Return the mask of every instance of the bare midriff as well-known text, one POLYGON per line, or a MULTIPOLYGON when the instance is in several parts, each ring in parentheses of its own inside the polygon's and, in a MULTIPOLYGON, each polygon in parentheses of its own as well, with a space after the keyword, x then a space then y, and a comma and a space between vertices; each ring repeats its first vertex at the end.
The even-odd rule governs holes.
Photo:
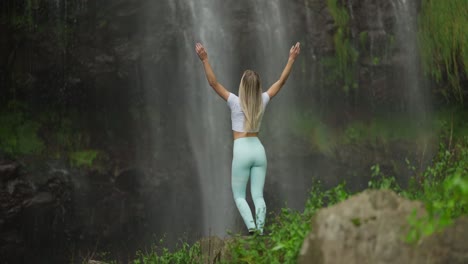
POLYGON ((237 138, 250 137, 256 137, 258 136, 258 132, 242 132, 234 131, 233 129, 233 136, 234 140, 239 139, 237 138))

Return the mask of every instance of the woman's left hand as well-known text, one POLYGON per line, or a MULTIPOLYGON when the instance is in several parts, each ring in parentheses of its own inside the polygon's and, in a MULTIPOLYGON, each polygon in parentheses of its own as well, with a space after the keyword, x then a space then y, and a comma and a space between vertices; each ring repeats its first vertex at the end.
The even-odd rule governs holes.
POLYGON ((300 44, 298 41, 296 44, 291 47, 290 52, 289 58, 295 60, 298 55, 299 55, 300 51, 300 44))
POLYGON ((207 59, 208 57, 207 53, 205 49, 201 43, 196 43, 196 51, 201 61, 203 61, 207 59))

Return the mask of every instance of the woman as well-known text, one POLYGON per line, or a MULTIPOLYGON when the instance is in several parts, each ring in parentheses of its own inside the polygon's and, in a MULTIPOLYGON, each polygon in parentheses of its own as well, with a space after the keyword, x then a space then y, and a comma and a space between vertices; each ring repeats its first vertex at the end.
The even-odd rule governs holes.
POLYGON ((239 97, 231 93, 222 86, 217 80, 209 62, 207 53, 204 47, 199 43, 196 44, 196 51, 203 64, 207 80, 216 93, 225 100, 230 108, 233 134, 234 141, 231 180, 234 199, 237 207, 251 235, 256 232, 263 234, 263 230, 266 213, 266 205, 263 196, 263 189, 265 181, 267 162, 264 147, 258 138, 258 134, 263 114, 266 106, 271 99, 278 93, 285 83, 288 78, 293 64, 300 51, 300 46, 299 42, 290 48, 288 61, 280 77, 267 91, 262 93, 262 89, 259 75, 255 72, 250 70, 246 70, 241 79, 239 89, 239 97), (256 221, 253 220, 252 213, 246 201, 246 189, 249 176, 251 181, 251 191, 256 213, 256 221))

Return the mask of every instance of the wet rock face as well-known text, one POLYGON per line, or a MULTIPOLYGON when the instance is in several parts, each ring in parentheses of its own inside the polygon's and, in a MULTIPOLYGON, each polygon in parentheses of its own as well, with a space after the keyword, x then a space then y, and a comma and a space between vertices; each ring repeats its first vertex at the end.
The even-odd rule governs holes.
MULTIPOLYGON (((66 167, 51 167, 52 161, 37 161, 43 164, 50 164, 41 170, 30 171, 29 167, 38 167, 31 165, 20 165, 16 162, 0 159, 0 238, 0 258, 3 263, 27 263, 34 260, 38 263, 67 263, 73 258, 84 259, 98 252, 109 252, 113 258, 126 263, 132 259, 136 251, 155 241, 155 237, 163 237, 168 226, 190 231, 189 225, 198 225, 198 219, 179 219, 187 215, 194 215, 194 204, 186 203, 182 205, 184 215, 172 213, 171 218, 175 223, 166 223, 164 215, 172 211, 173 195, 177 193, 179 200, 183 201, 188 190, 183 187, 176 189, 164 179, 160 177, 158 181, 152 180, 147 170, 139 168, 126 168, 114 174, 66 167)), ((176 240, 176 236, 169 238, 176 240)))
POLYGON ((419 245, 410 245, 403 241, 408 228, 407 218, 416 208, 420 215, 425 211, 421 203, 404 199, 390 191, 381 190, 379 191, 366 191, 354 196, 347 200, 331 207, 319 210, 312 220, 312 231, 306 236, 300 252, 299 263, 433 263, 466 263, 468 259, 468 247, 462 236, 468 232, 468 222, 466 218, 457 220, 453 226, 446 229, 440 234, 436 234, 424 239, 419 245))
MULTIPOLYGON (((84 110, 106 110, 121 116, 122 122, 128 123, 132 117, 121 109, 127 109, 146 96, 144 89, 147 85, 153 85, 157 79, 163 85, 177 86, 179 77, 175 73, 181 70, 176 66, 172 67, 170 61, 184 61, 178 56, 185 56, 185 42, 198 40, 197 36, 192 35, 192 24, 189 4, 184 2, 132 0, 128 1, 70 1, 67 7, 67 17, 63 6, 52 1, 39 1, 33 19, 39 22, 35 30, 1 27, 0 34, 6 38, 0 39, 0 79, 5 85, 17 87, 21 98, 32 92, 33 96, 27 98, 36 103, 46 100, 53 102, 59 97, 61 102, 77 106, 84 110), (68 31, 61 31, 55 28, 56 24, 66 27, 68 31), (33 67, 28 67, 31 61, 35 62, 33 67), (13 71, 16 78, 10 78, 13 71)), ((390 98, 398 95, 393 93, 401 84, 393 82, 392 73, 401 69, 405 56, 412 55, 391 42, 397 40, 398 0, 356 0, 352 1, 338 1, 349 13, 350 42, 359 49, 358 79, 361 90, 366 91, 365 96, 372 96, 374 90, 383 91, 390 98), (367 41, 361 41, 364 34, 367 41)), ((311 69, 312 65, 318 64, 321 58, 336 54, 333 39, 338 27, 327 6, 327 0, 293 0, 284 7, 287 14, 285 26, 290 37, 304 42, 304 56, 309 74, 316 74, 311 69)), ((267 30, 263 24, 252 17, 252 5, 247 1, 226 1, 221 9, 226 18, 226 26, 232 34, 240 36, 233 47, 248 47, 257 41, 255 32, 267 30)), ((254 49, 225 50, 238 53, 241 60, 253 64, 265 60, 257 55, 262 52, 254 49)), ((157 89, 156 94, 165 102, 178 94, 172 89, 157 89)), ((85 117, 94 121, 95 128, 100 126, 99 120, 92 113, 85 117)), ((18 4, 20 13, 26 9, 18 4)), ((411 1, 411 5, 418 5, 419 1, 411 1)), ((7 96, 10 91, 3 91, 7 96)))
POLYGON ((12 170, 0 169, 0 178, 7 179, 0 188, 0 259, 6 263, 15 263, 35 259, 41 261, 41 256, 47 255, 54 262, 58 261, 60 257, 55 250, 66 250, 65 246, 68 240, 66 232, 65 222, 70 220, 72 188, 69 176, 64 174, 51 173, 45 182, 35 182, 30 180, 17 163, 6 160, 1 160, 2 168, 16 168, 12 170), (39 244, 48 245, 48 247, 38 248, 39 244))
MULTIPOLYGON (((79 117, 71 121, 91 136, 90 145, 108 154, 111 158, 108 171, 100 172, 60 165, 56 171, 46 165, 52 158, 44 156, 41 165, 22 162, 23 172, 17 162, 0 162, 0 262, 8 258, 12 263, 41 258, 55 262, 49 256, 57 256, 55 263, 67 263, 71 252, 85 256, 93 251, 108 252, 125 263, 139 249, 161 237, 169 230, 175 231, 164 241, 171 245, 184 235, 190 239, 192 234, 187 234, 187 230, 195 230, 200 223, 197 180, 192 162, 181 115, 180 99, 178 86, 180 77, 172 73, 178 71, 177 64, 168 62, 177 59, 183 38, 180 30, 187 27, 187 7, 173 1, 121 0, 103 1, 23 1, 4 0, 0 5, 0 106, 11 100, 21 100, 34 112, 49 111, 55 113, 65 109, 79 112, 79 117), (28 22, 28 13, 35 25, 19 24, 3 24, 10 17, 19 16, 19 22, 28 22), (30 2, 36 5, 30 13, 26 6, 30 2), (177 14, 171 12, 176 4, 177 14)), ((46 139, 55 128, 48 128, 52 131, 40 131, 46 139)))
MULTIPOLYGON (((345 28, 350 31, 345 40, 350 42, 352 47, 357 51, 358 55, 356 63, 353 67, 355 78, 359 87, 357 92, 361 98, 361 106, 366 107, 370 104, 376 103, 382 106, 393 108, 400 102, 404 102, 405 89, 412 88, 407 86, 407 79, 402 77, 405 73, 409 57, 417 56, 417 51, 410 48, 415 39, 411 39, 417 32, 411 32, 410 28, 415 28, 418 7, 420 1, 411 1, 404 7, 402 1, 392 0, 350 0, 348 1, 338 1, 338 6, 344 9, 349 14, 349 19, 345 28), (404 18, 403 12, 409 12, 410 18, 404 18)), ((305 0, 307 16, 307 42, 311 47, 313 53, 317 60, 313 62, 320 66, 321 59, 336 55, 336 49, 334 41, 334 37, 339 28, 327 5, 327 1, 321 0, 305 0)), ((413 68, 418 66, 413 64, 413 68)))
POLYGON ((10 163, 6 161, 3 161, 3 163, 0 163, 0 181, 3 183, 7 182, 12 179, 16 177, 18 172, 19 165, 15 163, 10 163))

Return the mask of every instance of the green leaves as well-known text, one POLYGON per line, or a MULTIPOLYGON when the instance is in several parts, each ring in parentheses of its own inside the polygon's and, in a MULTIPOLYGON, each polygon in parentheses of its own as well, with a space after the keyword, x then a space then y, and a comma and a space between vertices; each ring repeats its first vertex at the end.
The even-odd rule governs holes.
POLYGON ((410 243, 416 243, 421 238, 432 234, 441 230, 452 223, 453 219, 468 214, 468 137, 465 136, 459 140, 453 149, 448 149, 442 142, 439 146, 439 152, 434 159, 433 164, 426 169, 420 177, 420 185, 414 185, 411 189, 403 194, 409 198, 422 200, 425 204, 427 214, 425 216, 418 218, 415 211, 409 218, 408 221, 410 225, 410 229, 405 240, 410 243))
POLYGON ((371 166, 371 179, 368 183, 368 187, 372 189, 389 189, 398 192, 402 191, 401 190, 401 188, 396 181, 397 180, 393 177, 387 176, 382 173, 384 172, 381 172, 379 164, 378 164, 371 166))
MULTIPOLYGON (((191 246, 184 242, 183 242, 180 248, 171 253, 167 248, 160 246, 155 245, 153 251, 144 253, 140 251, 137 254, 137 259, 132 263, 137 264, 180 264, 199 263, 201 256, 200 244, 196 243, 191 246), (158 250, 161 253, 157 253, 158 250)), ((160 240, 160 244, 162 244, 163 240, 160 240)))
POLYGON ((39 123, 30 119, 24 112, 16 107, 12 109, 7 108, 5 111, 0 111, 0 148, 7 153, 13 155, 34 154, 39 153, 44 150, 45 146, 43 141, 38 135, 38 130, 40 127, 39 123))
MULTIPOLYGON (((343 90, 347 93, 351 88, 356 89, 358 85, 356 78, 356 66, 359 54, 358 50, 351 44, 351 36, 349 28, 349 21, 350 17, 346 8, 339 4, 338 0, 327 0, 327 7, 335 22, 337 28, 333 38, 335 51, 335 55, 332 57, 326 57, 321 59, 321 63, 327 73, 325 76, 325 82, 331 84, 337 80, 342 83, 343 90)), ((368 37, 366 36, 361 36, 361 40, 368 37)))
POLYGON ((422 57, 423 67, 425 73, 433 77, 437 82, 448 81, 449 87, 444 89, 458 101, 463 102, 463 88, 461 84, 463 79, 463 75, 468 76, 468 18, 468 5, 466 0, 452 0, 438 1, 424 0, 422 3, 422 9, 418 19, 419 23, 419 30, 418 34, 419 40, 419 44, 422 57))

